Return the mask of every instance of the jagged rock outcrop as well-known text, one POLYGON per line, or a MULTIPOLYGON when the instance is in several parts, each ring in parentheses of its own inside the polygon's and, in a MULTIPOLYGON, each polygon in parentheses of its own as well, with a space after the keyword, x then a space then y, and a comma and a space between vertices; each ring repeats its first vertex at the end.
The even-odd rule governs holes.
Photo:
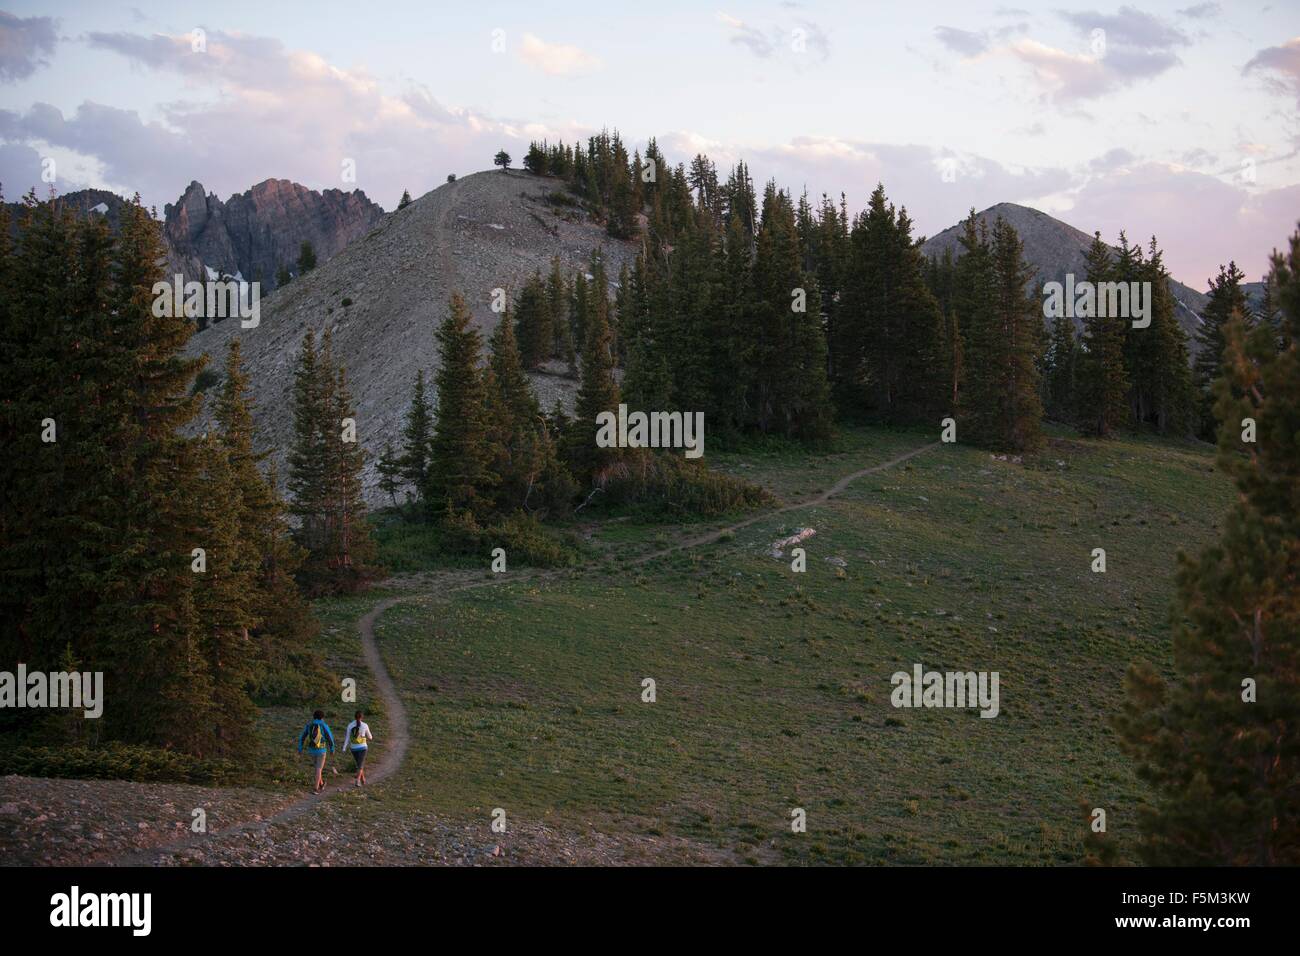
POLYGON ((369 233, 384 216, 384 211, 360 190, 349 192, 333 189, 317 192, 287 180, 269 179, 223 202, 214 195, 206 193, 199 182, 192 182, 175 204, 166 204, 164 215, 164 235, 171 252, 187 278, 203 279, 205 268, 263 283, 263 290, 274 289, 276 272, 283 264, 294 274, 302 242, 311 242, 320 264, 334 257, 351 242, 369 233))
MULTIPOLYGON (((274 289, 277 270, 283 264, 294 274, 302 242, 311 241, 319 265, 334 257, 349 243, 371 232, 386 213, 360 190, 345 192, 335 189, 318 192, 287 180, 269 179, 223 202, 193 181, 176 203, 164 206, 163 239, 167 255, 166 275, 182 274, 186 281, 207 279, 209 269, 221 274, 240 275, 247 281, 261 280, 264 293, 274 289)), ((126 199, 108 190, 84 189, 58 196, 58 201, 79 216, 99 214, 106 216, 111 230, 116 234, 126 199)), ((10 202, 11 232, 16 238, 21 228, 22 203, 10 202)))

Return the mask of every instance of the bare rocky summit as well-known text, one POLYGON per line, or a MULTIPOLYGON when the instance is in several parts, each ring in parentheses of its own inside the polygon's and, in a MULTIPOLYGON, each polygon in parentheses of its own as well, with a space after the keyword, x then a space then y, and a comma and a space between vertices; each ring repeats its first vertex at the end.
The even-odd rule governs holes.
MULTIPOLYGON (((1036 209, 1011 203, 1000 203, 976 214, 979 221, 986 222, 990 229, 999 216, 1015 228, 1024 245, 1025 258, 1036 273, 1033 288, 1040 291, 1046 281, 1064 281, 1066 274, 1073 274, 1078 282, 1087 275, 1086 254, 1094 236, 1036 209)), ((1171 278, 1170 287, 1177 304, 1177 319, 1190 338, 1200 323, 1199 315, 1206 303, 1206 296, 1171 278)), ((926 256, 939 257, 947 250, 955 257, 961 252, 959 240, 964 228, 959 223, 926 240, 921 247, 926 256)), ((1136 234, 1130 237, 1130 242, 1145 247, 1146 241, 1136 234)))
MULTIPOLYGON (((503 288, 512 302, 525 279, 535 271, 548 272, 552 257, 558 256, 566 273, 587 269, 592 250, 603 249, 611 297, 620 268, 635 255, 635 245, 610 238, 601 226, 568 207, 547 202, 547 194, 564 188, 559 180, 518 172, 480 172, 440 186, 404 208, 383 216, 376 226, 322 266, 262 299, 259 327, 244 330, 237 319, 222 320, 193 335, 187 351, 211 356, 210 366, 219 371, 230 338, 239 337, 253 392, 259 444, 270 450, 282 478, 292 437, 292 378, 305 333, 332 330, 335 356, 344 365, 356 405, 358 438, 369 453, 364 476, 367 500, 380 503, 375 464, 386 439, 397 445, 417 369, 431 375, 439 363, 434 331, 447 313, 452 292, 462 294, 485 341, 500 317, 491 309, 493 289, 503 288)), ((571 403, 577 382, 554 373, 531 376, 543 408, 571 403)))

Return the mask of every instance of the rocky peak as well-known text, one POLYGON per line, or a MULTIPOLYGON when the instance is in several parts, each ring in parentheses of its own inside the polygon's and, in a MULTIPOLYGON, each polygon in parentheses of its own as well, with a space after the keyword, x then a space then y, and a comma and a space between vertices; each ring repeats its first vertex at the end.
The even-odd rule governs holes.
POLYGON ((311 242, 320 264, 331 259, 350 242, 374 229, 385 213, 360 190, 348 192, 332 188, 320 193, 288 180, 270 178, 223 202, 193 181, 175 204, 165 206, 164 235, 186 278, 202 278, 206 268, 262 282, 265 290, 273 289, 277 271, 283 264, 293 272, 303 241, 311 242))

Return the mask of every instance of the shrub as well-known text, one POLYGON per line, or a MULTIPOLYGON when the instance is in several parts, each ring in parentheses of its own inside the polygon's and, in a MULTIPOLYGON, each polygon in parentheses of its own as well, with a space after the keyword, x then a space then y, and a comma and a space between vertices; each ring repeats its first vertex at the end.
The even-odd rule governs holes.
POLYGON ((287 705, 304 705, 323 698, 327 699, 337 691, 337 684, 314 653, 308 650, 295 650, 291 649, 273 659, 260 661, 255 671, 256 680, 249 694, 259 706, 287 705))
POLYGON ((502 520, 481 532, 481 538, 487 554, 495 547, 505 548, 508 560, 539 567, 562 567, 574 565, 579 557, 576 542, 547 527, 534 516, 520 512, 502 520))
POLYGON ((222 380, 222 376, 220 372, 213 368, 203 368, 197 375, 194 381, 191 394, 199 394, 216 385, 222 380))
POLYGON ((444 546, 461 554, 485 559, 495 547, 501 547, 506 550, 508 561, 518 564, 545 567, 569 566, 576 562, 578 555, 575 544, 553 529, 547 527, 535 516, 519 512, 485 527, 478 524, 469 512, 453 512, 442 521, 444 546))
POLYGON ((543 197, 544 201, 553 206, 575 208, 580 206, 580 201, 575 197, 566 192, 559 190, 554 190, 546 193, 543 197))
POLYGON ((642 452, 626 457, 597 477, 596 485, 604 490, 592 502, 600 507, 629 506, 634 510, 648 515, 681 520, 692 518, 710 518, 736 511, 756 508, 771 502, 771 496, 761 487, 711 470, 700 462, 686 459, 679 454, 642 452))
POLYGON ((117 779, 141 782, 168 782, 214 784, 233 782, 239 778, 239 767, 232 761, 200 758, 174 751, 135 745, 115 743, 99 747, 21 747, 0 749, 0 776, 11 774, 31 776, 84 779, 117 779))

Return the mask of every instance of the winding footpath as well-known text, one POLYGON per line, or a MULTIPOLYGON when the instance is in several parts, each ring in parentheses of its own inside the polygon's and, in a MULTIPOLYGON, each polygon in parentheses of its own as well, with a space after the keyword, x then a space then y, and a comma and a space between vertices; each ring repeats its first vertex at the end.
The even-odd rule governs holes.
MULTIPOLYGON (((388 725, 382 757, 368 773, 368 785, 380 782, 395 773, 403 763, 409 742, 409 732, 406 712, 392 679, 383 663, 374 635, 374 624, 380 615, 399 602, 419 595, 403 595, 382 600, 358 621, 364 659, 375 681, 377 694, 382 701, 388 725)), ((211 841, 264 830, 274 825, 294 820, 313 809, 321 800, 338 791, 352 789, 347 782, 331 784, 328 780, 322 793, 304 796, 269 816, 251 820, 211 833, 193 834, 184 840, 136 851, 113 862, 113 866, 136 866, 156 864, 160 858, 192 848, 202 848, 210 845, 211 841)), ((335 756, 342 759, 342 751, 337 750, 335 756)), ((348 773, 343 780, 349 781, 353 778, 348 773)))
MULTIPOLYGON (((357 622, 364 659, 371 673, 388 722, 382 755, 368 775, 369 785, 377 784, 396 773, 403 764, 409 743, 409 725, 406 711, 392 679, 383 662, 374 634, 374 625, 380 616, 398 603, 423 597, 432 592, 421 591, 382 599, 357 622)), ((157 865, 161 859, 185 850, 210 846, 212 841, 263 831, 272 826, 300 818, 330 796, 352 788, 346 783, 328 784, 322 793, 303 796, 269 816, 249 820, 211 833, 193 834, 187 839, 134 852, 112 861, 111 866, 138 866, 157 865)), ((852 483, 866 476, 888 470, 937 447, 941 443, 936 442, 912 450, 879 464, 855 471, 841 478, 825 491, 811 497, 751 516, 734 524, 682 540, 666 548, 632 559, 628 564, 635 566, 681 551, 717 542, 723 537, 775 516, 824 504, 847 489, 852 483)), ((497 581, 480 581, 451 587, 446 593, 492 585, 497 581)), ((538 580, 554 575, 542 573, 531 577, 538 580)))

